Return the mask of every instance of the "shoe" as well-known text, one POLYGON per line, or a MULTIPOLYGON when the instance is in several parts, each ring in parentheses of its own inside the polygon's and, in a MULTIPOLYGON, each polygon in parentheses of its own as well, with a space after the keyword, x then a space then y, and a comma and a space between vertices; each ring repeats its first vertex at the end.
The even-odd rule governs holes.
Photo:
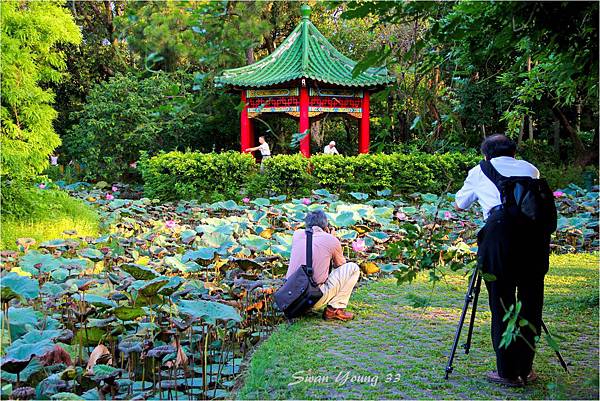
POLYGON ((504 378, 498 375, 498 373, 494 371, 495 372, 488 372, 486 376, 486 377, 488 381, 493 383, 498 384, 509 387, 522 387, 523 385, 523 381, 519 378, 512 379, 508 378, 504 378))
POLYGON ((532 369, 528 375, 524 378, 521 378, 525 385, 526 384, 535 383, 533 382, 537 381, 538 377, 537 373, 532 369))
POLYGON ((323 320, 335 320, 348 321, 354 319, 354 313, 348 312, 344 309, 340 308, 334 308, 328 305, 323 314, 323 320))

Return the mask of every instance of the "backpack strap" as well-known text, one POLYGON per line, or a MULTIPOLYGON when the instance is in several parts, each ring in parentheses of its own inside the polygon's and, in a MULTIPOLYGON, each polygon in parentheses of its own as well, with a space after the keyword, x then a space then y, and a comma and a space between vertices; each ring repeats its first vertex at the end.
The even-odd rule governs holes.
POLYGON ((311 280, 313 279, 312 248, 313 231, 312 227, 307 227, 305 231, 306 231, 306 272, 308 276, 311 280))
POLYGON ((497 171, 493 165, 490 160, 483 159, 479 164, 482 171, 487 178, 491 180, 501 193, 500 182, 507 177, 502 175, 497 171))

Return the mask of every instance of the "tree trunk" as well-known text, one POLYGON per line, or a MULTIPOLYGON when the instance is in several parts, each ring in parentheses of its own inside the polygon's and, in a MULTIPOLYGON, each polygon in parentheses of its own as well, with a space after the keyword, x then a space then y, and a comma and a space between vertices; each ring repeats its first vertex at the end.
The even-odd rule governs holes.
MULTIPOLYGON (((527 116, 528 122, 528 126, 529 140, 533 140, 533 120, 531 116, 529 115, 527 116)), ((530 72, 531 72, 531 57, 528 57, 527 64, 527 71, 530 72)))
POLYGON ((584 145, 576 130, 572 126, 569 122, 567 118, 561 110, 557 107, 553 107, 552 110, 554 114, 558 119, 563 127, 569 135, 573 143, 575 150, 576 159, 575 163, 582 166, 588 164, 594 157, 594 151, 590 152, 586 150, 584 145))
POLYGON ((560 152, 560 121, 556 118, 558 117, 554 116, 553 127, 553 147, 554 151, 558 156, 560 152))
POLYGON ((524 134, 525 118, 524 116, 521 120, 517 145, 520 146, 522 143, 523 138, 524 134))

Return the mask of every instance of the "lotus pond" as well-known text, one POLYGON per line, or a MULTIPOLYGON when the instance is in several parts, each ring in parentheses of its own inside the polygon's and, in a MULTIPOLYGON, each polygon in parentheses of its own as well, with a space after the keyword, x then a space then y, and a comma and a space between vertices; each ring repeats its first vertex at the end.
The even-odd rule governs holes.
MULTIPOLYGON (((66 237, 38 244, 27 238, 18 239, 19 251, 2 251, 2 328, 2 398, 27 399, 216 399, 229 397, 245 356, 283 320, 270 300, 286 269, 293 231, 302 227, 306 211, 324 208, 342 243, 347 257, 361 264, 362 282, 393 274, 399 282, 413 279, 420 270, 429 270, 431 280, 436 281, 449 269, 466 269, 473 265, 476 233, 482 221, 475 212, 453 212, 451 195, 413 194, 401 199, 384 190, 375 197, 353 192, 344 199, 320 189, 309 198, 288 199, 284 196, 202 204, 192 201, 163 204, 140 196, 120 185, 109 191, 78 182, 63 189, 97 207, 104 223, 104 235, 96 238, 81 237, 75 232, 64 232, 66 237)), ((598 191, 587 192, 573 185, 554 194, 560 211, 559 228, 553 239, 553 250, 559 253, 598 250, 598 191)))

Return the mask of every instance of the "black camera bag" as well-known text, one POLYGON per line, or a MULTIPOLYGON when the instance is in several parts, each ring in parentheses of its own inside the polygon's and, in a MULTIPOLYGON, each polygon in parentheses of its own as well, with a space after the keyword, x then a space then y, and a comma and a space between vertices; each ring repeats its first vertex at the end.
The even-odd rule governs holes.
POLYGON ((301 266, 293 275, 288 278, 281 288, 274 293, 275 303, 288 319, 291 319, 300 316, 312 308, 324 294, 315 282, 313 277, 312 254, 312 240, 313 232, 311 227, 306 229, 306 264, 301 266))

